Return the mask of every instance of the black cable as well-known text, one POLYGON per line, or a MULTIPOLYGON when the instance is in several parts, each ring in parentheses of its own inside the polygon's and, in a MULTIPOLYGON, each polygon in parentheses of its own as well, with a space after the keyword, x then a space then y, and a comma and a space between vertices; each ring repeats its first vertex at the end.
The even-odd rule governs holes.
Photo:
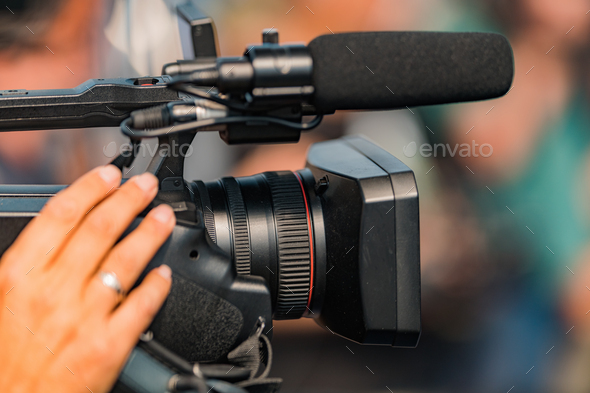
POLYGON ((196 131, 201 128, 219 125, 236 123, 257 122, 266 122, 280 125, 286 127, 304 131, 313 129, 319 125, 323 119, 323 115, 318 115, 312 121, 305 123, 298 123, 276 118, 265 116, 240 116, 208 119, 193 121, 185 123, 175 124, 169 128, 165 127, 149 130, 138 130, 130 127, 131 118, 128 118, 121 123, 121 131, 131 138, 146 138, 157 137, 181 132, 196 131))
POLYGON ((193 365, 183 358, 171 351, 155 340, 152 339, 148 341, 140 341, 138 345, 152 355, 166 363, 182 373, 193 374, 193 365))
MULTIPOLYGON (((323 119, 323 115, 317 115, 312 121, 305 123, 299 123, 273 117, 260 115, 258 116, 242 116, 229 117, 198 120, 182 123, 175 124, 170 127, 163 127, 147 130, 135 129, 132 125, 132 118, 127 118, 122 122, 120 127, 123 134, 128 136, 134 141, 146 138, 158 137, 176 133, 196 131, 208 127, 219 125, 240 123, 255 122, 270 123, 293 129, 304 131, 313 129, 319 125, 323 119)), ((177 77, 167 84, 170 89, 182 92, 218 103, 243 114, 248 113, 260 113, 269 109, 258 108, 254 109, 242 104, 238 104, 229 100, 221 98, 217 96, 204 91, 190 84, 192 80, 189 77, 184 76, 177 77)), ((279 109, 279 106, 272 109, 279 109)), ((120 157, 116 158, 120 161, 120 157)))
POLYGON ((210 391, 211 389, 208 389, 207 384, 204 379, 198 377, 194 375, 181 374, 183 375, 179 375, 175 378, 175 382, 173 388, 175 392, 188 391, 196 391, 200 393, 205 393, 209 390, 210 391))
POLYGON ((190 85, 191 80, 187 77, 183 77, 181 78, 175 78, 167 84, 167 87, 173 90, 182 92, 202 98, 210 100, 216 102, 236 111, 244 113, 249 112, 254 112, 254 110, 245 105, 238 104, 229 100, 218 97, 202 90, 194 86, 190 85))
MULTIPOLYGON (((167 84, 167 87, 173 90, 186 93, 187 94, 210 100, 223 105, 235 111, 243 113, 257 113, 268 112, 269 108, 254 107, 254 108, 227 99, 221 98, 208 92, 205 92, 200 88, 191 84, 191 80, 187 77, 177 78, 167 84)), ((285 104, 281 106, 272 107, 273 110, 291 106, 291 104, 285 104)), ((213 88, 211 86, 210 92, 213 88)))

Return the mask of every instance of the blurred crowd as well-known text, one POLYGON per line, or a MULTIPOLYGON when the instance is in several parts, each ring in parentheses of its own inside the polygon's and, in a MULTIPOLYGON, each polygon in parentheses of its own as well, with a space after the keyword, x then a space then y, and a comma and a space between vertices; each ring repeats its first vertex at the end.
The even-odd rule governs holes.
MULTIPOLYGON (((417 350, 361 347, 328 334, 308 321, 277 322, 275 332, 275 375, 285 377, 284 391, 531 392, 590 392, 590 151, 590 0, 367 0, 275 1, 269 0, 193 1, 216 21, 221 55, 241 55, 247 44, 260 42, 262 28, 278 29, 281 42, 308 42, 315 36, 332 32, 390 30, 492 31, 507 35, 515 55, 515 80, 508 95, 493 101, 369 113, 339 113, 326 119, 319 129, 303 136, 299 145, 225 146, 214 132, 197 136, 194 154, 186 162, 187 178, 208 180, 225 175, 247 175, 267 170, 303 168, 306 150, 311 143, 350 134, 365 134, 407 164, 415 172, 420 192, 423 305, 423 335, 417 350), (437 145, 487 144, 493 148, 490 156, 406 155, 409 143, 437 145)), ((171 10, 182 1, 162 0, 13 0, 0 13, 0 89, 71 88, 88 79, 125 76, 158 75, 163 64, 182 57, 176 20, 171 10)), ((111 141, 120 144, 125 140, 113 129, 9 133, 0 134, 0 183, 68 183, 91 167, 110 161, 103 150, 111 141)))

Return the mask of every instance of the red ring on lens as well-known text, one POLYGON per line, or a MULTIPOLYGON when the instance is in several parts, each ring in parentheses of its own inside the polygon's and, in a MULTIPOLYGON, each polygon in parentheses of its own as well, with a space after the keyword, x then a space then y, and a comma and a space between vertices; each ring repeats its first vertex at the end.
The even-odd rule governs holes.
POLYGON ((307 220, 309 237, 310 255, 310 276, 309 293, 307 307, 309 311, 310 304, 311 304, 314 274, 314 258, 313 235, 312 226, 310 212, 305 190, 302 179, 299 173, 295 172, 294 173, 300 184, 304 200, 306 211, 307 220))

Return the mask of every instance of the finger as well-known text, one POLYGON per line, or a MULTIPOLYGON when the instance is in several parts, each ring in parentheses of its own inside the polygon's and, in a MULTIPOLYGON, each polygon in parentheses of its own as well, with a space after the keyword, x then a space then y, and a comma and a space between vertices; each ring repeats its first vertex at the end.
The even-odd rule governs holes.
MULTIPOLYGON (((150 212, 135 230, 114 247, 107 257, 104 263, 99 267, 99 271, 113 272, 119 280, 124 293, 128 292, 146 266, 169 236, 175 224, 175 217, 172 208, 167 205, 159 205, 150 212)), ((86 293, 87 303, 92 310, 102 309, 109 312, 118 304, 119 298, 113 289, 105 286, 97 273, 91 277, 86 293)))
POLYGON ((153 270, 148 274, 140 285, 132 291, 122 304, 114 311, 108 323, 108 328, 111 335, 121 344, 118 349, 126 352, 137 343, 140 334, 146 330, 161 307, 169 292, 171 284, 171 271, 169 267, 165 265, 161 266, 153 270))
POLYGON ((64 275, 74 278, 78 282, 85 281, 90 275, 94 273, 98 265, 134 219, 149 203, 156 196, 158 183, 157 178, 149 173, 144 173, 129 180, 115 193, 94 208, 83 221, 77 231, 69 241, 68 246, 63 251, 55 265, 60 265, 64 275))
MULTIPOLYGON (((21 233, 12 246, 5 254, 2 262, 3 266, 17 265, 22 261, 31 261, 39 267, 44 265, 58 254, 65 242, 76 230, 80 222, 93 207, 99 203, 116 187, 120 184, 121 176, 119 169, 111 165, 96 168, 78 179, 74 183, 51 198, 41 211, 21 233)), ((31 266, 23 266, 25 270, 31 266)))

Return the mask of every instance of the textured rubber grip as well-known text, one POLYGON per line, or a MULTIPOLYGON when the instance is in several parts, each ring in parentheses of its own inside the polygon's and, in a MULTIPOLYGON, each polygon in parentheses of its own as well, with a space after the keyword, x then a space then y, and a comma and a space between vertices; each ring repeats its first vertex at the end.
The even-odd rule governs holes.
POLYGON ((233 240, 233 254, 236 267, 238 274, 247 275, 251 274, 251 255, 250 240, 248 226, 247 215, 242 195, 238 184, 234 178, 230 177, 226 177, 221 180, 226 193, 227 200, 231 217, 232 229, 227 228, 232 232, 233 240))
POLYGON ((300 318, 306 310, 307 306, 310 287, 311 269, 310 240, 307 212, 301 187, 295 175, 291 172, 268 172, 264 175, 270 187, 276 225, 278 256, 278 294, 276 308, 274 314, 274 319, 293 319, 300 318))

